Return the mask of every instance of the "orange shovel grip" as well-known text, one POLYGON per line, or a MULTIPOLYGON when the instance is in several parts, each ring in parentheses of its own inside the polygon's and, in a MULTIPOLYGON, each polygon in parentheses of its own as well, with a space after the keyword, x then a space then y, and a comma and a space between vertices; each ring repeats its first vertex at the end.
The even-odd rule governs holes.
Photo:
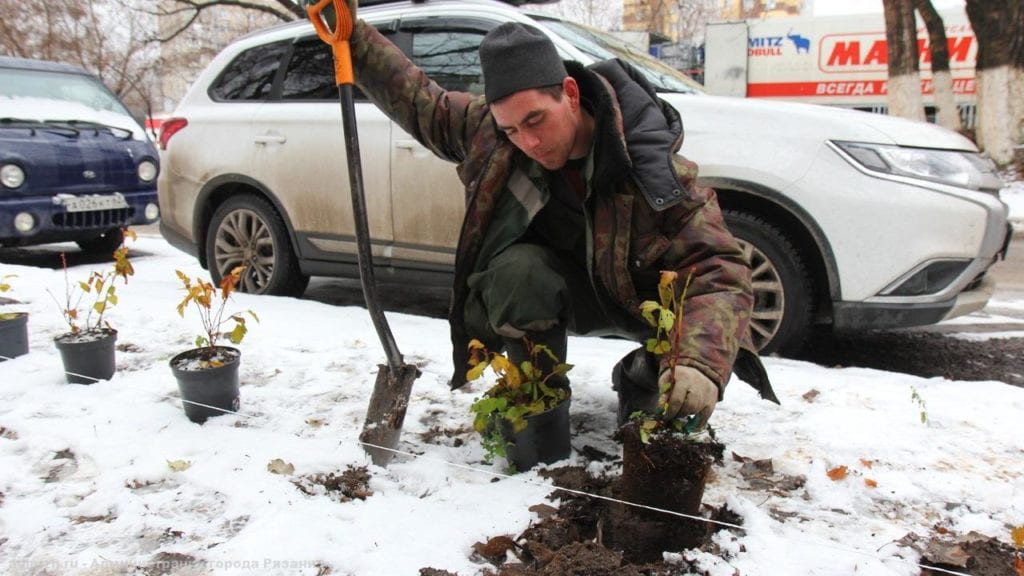
POLYGON ((332 47, 335 65, 336 85, 354 84, 354 78, 349 40, 353 30, 353 22, 347 6, 343 0, 321 0, 314 5, 310 5, 305 9, 320 39, 332 47), (332 30, 321 13, 332 3, 336 20, 334 29, 332 30))

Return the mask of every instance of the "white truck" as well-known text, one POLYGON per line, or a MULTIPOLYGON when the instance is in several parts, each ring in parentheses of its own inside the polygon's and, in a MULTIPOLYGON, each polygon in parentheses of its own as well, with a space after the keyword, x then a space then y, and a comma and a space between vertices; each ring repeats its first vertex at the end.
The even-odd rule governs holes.
MULTIPOLYGON (((715 95, 756 98, 772 98, 842 106, 881 112, 886 110, 887 48, 884 16, 877 14, 736 21, 709 23, 706 33, 704 82, 706 91, 715 95)), ((972 115, 976 89, 975 68, 977 42, 965 13, 961 11, 940 12, 946 29, 955 97, 968 125, 972 115)), ((918 19, 918 43, 924 100, 927 107, 934 103, 927 30, 918 19)))

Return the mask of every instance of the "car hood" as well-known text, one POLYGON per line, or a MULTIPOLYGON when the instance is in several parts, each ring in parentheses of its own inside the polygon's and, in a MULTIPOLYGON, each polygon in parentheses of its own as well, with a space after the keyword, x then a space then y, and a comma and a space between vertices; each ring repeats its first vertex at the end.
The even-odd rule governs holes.
POLYGON ((12 118, 24 120, 49 121, 62 121, 73 120, 98 123, 131 132, 133 140, 148 140, 147 135, 135 119, 124 114, 108 110, 98 110, 82 104, 65 100, 30 97, 0 97, 0 118, 12 118))
POLYGON ((903 146, 977 152, 977 148, 970 140, 958 133, 927 122, 919 122, 890 116, 835 107, 758 99, 744 99, 704 95, 660 94, 682 113, 687 134, 720 132, 735 133, 746 138, 796 137, 823 141, 828 140, 888 144, 903 146))

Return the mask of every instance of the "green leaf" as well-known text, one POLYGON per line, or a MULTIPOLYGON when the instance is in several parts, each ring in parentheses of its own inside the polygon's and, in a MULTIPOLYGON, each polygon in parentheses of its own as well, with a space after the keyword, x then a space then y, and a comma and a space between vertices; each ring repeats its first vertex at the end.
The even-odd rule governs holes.
POLYGON ((488 414, 478 413, 474 419, 473 427, 476 432, 483 434, 486 432, 490 419, 488 414))
POLYGON ((243 339, 247 332, 247 329, 244 323, 237 323, 231 333, 227 336, 232 343, 237 344, 241 343, 243 339))
POLYGON ((656 311, 661 310, 661 305, 654 301, 648 300, 641 303, 640 310, 643 317, 648 324, 652 326, 658 326, 653 313, 656 311))
POLYGON ((487 415, 493 412, 498 412, 502 411, 506 408, 508 401, 506 398, 493 398, 485 397, 478 400, 471 405, 471 411, 483 415, 487 415))
POLYGON ((660 341, 656 338, 646 339, 646 345, 645 347, 648 352, 654 353, 654 351, 658 346, 660 341))
POLYGON ((658 342, 652 351, 655 355, 662 355, 670 351, 672 345, 667 341, 663 340, 658 342))
POLYGON ((552 374, 560 376, 563 376, 573 369, 573 365, 564 363, 560 363, 555 366, 552 370, 552 374))
POLYGON ((661 330, 668 331, 672 329, 675 322, 676 316, 672 311, 663 309, 659 315, 658 322, 658 326, 661 330))

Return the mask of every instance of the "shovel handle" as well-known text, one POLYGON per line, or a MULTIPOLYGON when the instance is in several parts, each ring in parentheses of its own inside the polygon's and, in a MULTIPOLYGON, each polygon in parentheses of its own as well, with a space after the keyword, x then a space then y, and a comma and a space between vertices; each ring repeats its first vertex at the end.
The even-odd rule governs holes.
POLYGON ((331 46, 333 51, 335 67, 336 85, 353 85, 354 79, 349 41, 354 25, 349 10, 344 0, 320 0, 316 4, 307 6, 306 11, 320 39, 331 46), (333 28, 323 13, 328 6, 333 7, 334 20, 333 28))

